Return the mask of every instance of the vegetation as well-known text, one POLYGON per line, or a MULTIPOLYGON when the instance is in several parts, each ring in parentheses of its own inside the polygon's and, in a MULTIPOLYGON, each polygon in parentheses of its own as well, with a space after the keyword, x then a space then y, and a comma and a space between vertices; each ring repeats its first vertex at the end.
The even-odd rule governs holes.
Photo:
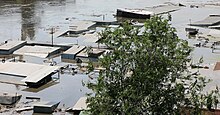
POLYGON ((127 22, 115 29, 108 28, 99 34, 102 39, 100 42, 111 48, 111 51, 104 55, 102 59, 100 59, 101 66, 105 68, 105 70, 100 71, 97 81, 88 83, 88 88, 92 89, 94 93, 89 95, 87 101, 89 109, 89 113, 96 115, 99 114, 107 114, 132 115, 147 114, 154 115, 159 114, 163 115, 184 113, 188 112, 196 115, 201 114, 201 108, 205 108, 212 109, 218 103, 217 98, 219 97, 218 92, 218 87, 216 90, 209 93, 204 93, 203 90, 206 85, 209 81, 203 77, 189 71, 188 72, 188 67, 191 60, 190 55, 192 48, 189 47, 187 41, 178 38, 175 28, 171 27, 168 20, 160 16, 156 16, 146 21, 143 32, 140 32, 140 28, 134 27, 127 22))

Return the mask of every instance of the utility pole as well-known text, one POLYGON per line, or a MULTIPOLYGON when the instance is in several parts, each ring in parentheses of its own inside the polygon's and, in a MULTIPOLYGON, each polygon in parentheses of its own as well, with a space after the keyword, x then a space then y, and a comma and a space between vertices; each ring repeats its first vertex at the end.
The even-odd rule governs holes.
POLYGON ((52 46, 53 48, 53 35, 55 32, 54 28, 52 26, 50 34, 52 35, 51 38, 52 42, 52 46))

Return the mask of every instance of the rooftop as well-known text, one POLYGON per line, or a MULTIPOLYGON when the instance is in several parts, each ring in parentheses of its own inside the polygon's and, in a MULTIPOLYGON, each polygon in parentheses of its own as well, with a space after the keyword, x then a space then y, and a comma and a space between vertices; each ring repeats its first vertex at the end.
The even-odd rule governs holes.
POLYGON ((73 107, 72 110, 86 110, 87 108, 87 106, 86 101, 87 97, 81 97, 76 103, 73 107))
POLYGON ((21 48, 14 52, 14 54, 23 55, 27 55, 39 57, 44 58, 48 57, 50 54, 51 53, 56 51, 60 49, 59 47, 55 47, 41 46, 25 46, 21 48))
POLYGON ((8 42, 2 45, 0 45, 0 50, 9 50, 15 47, 24 43, 26 43, 26 41, 8 41, 8 42))
POLYGON ((4 74, 13 76, 26 77, 20 81, 36 83, 37 82, 53 72, 59 69, 59 66, 51 66, 36 64, 29 63, 13 62, 7 62, 3 63, 0 63, 0 74, 4 74))

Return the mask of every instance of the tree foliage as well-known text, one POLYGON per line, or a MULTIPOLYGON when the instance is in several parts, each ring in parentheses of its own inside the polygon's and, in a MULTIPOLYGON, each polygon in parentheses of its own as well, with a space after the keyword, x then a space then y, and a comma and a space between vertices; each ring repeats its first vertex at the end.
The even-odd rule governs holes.
POLYGON ((145 22, 144 29, 143 31, 136 27, 132 26, 127 22, 115 29, 108 28, 101 32, 100 35, 103 40, 99 41, 109 47, 111 51, 105 54, 102 59, 100 59, 101 66, 105 68, 105 70, 100 71, 97 81, 88 83, 88 88, 93 90, 94 94, 89 96, 87 100, 90 114, 98 114, 113 115, 118 114, 126 115, 147 114, 154 115, 159 114, 163 115, 184 113, 186 107, 193 114, 201 114, 200 108, 205 107, 209 105, 210 109, 217 103, 218 91, 207 94, 203 93, 203 89, 209 81, 202 77, 197 74, 193 74, 187 69, 190 61, 189 57, 192 50, 188 45, 187 41, 178 38, 175 28, 170 25, 168 20, 160 16, 155 16, 145 22))

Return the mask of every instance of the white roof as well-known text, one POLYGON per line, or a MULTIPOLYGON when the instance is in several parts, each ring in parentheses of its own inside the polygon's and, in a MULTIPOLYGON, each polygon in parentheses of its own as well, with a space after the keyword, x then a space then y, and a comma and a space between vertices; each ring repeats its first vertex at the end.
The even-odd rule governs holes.
POLYGON ((75 54, 81 51, 85 48, 85 46, 73 45, 73 46, 63 53, 64 54, 75 54))
POLYGON ((54 47, 40 46, 25 46, 21 48, 14 52, 13 54, 22 55, 27 55, 39 57, 44 58, 48 57, 50 53, 54 52, 55 51, 61 49, 58 47, 54 47))
POLYGON ((84 42, 89 42, 94 43, 98 41, 99 40, 98 35, 99 34, 86 34, 82 36, 81 37, 85 39, 84 42))
POLYGON ((59 69, 61 67, 57 66, 51 66, 36 64, 29 63, 13 62, 7 62, 3 63, 0 63, 0 73, 4 74, 8 74, 14 76, 18 76, 27 77, 23 79, 20 81, 29 82, 35 83, 42 79, 48 75, 52 72, 59 69))
POLYGON ((58 66, 46 66, 39 68, 38 71, 34 71, 33 73, 29 75, 25 78, 22 80, 21 81, 27 82, 36 83, 53 72, 56 70, 60 69, 59 68, 58 66))
POLYGON ((122 8, 118 8, 118 10, 125 11, 125 12, 129 12, 137 14, 146 15, 150 15, 155 14, 153 12, 142 9, 132 9, 122 8))
POLYGON ((9 50, 17 46, 26 42, 27 41, 8 41, 8 42, 2 45, 0 45, 0 49, 3 50, 9 50))
POLYGON ((69 24, 72 26, 69 26, 70 30, 80 31, 81 30, 86 30, 90 27, 96 24, 95 22, 89 21, 79 21, 75 20, 75 22, 74 20, 72 24, 69 24))
POLYGON ((76 103, 73 107, 72 110, 86 110, 87 108, 87 106, 86 101, 87 97, 81 97, 76 103))

